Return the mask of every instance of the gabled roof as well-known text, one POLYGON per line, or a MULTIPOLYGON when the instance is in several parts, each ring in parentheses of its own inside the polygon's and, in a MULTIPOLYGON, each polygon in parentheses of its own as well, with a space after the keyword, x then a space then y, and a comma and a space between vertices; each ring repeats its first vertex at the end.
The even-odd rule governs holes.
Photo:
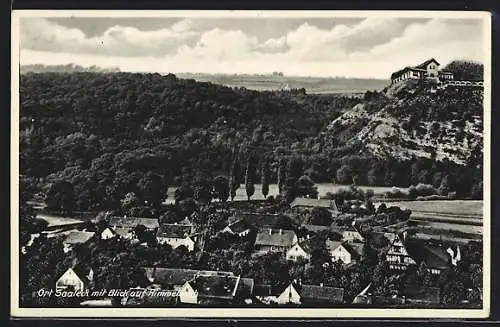
POLYGON ((231 229, 232 232, 236 233, 240 233, 245 231, 251 228, 251 226, 245 219, 241 219, 227 226, 227 227, 231 229))
POLYGON ((343 242, 339 241, 336 241, 326 240, 325 245, 326 249, 330 252, 333 251, 339 247, 343 242))
POLYGON ((331 229, 330 228, 329 226, 315 225, 306 224, 301 226, 303 227, 303 228, 310 232, 314 233, 318 233, 323 231, 327 231, 331 229))
POLYGON ((70 244, 78 244, 85 243, 91 239, 95 234, 94 232, 78 231, 73 231, 67 235, 63 243, 70 244))
POLYGON ((156 284, 159 284, 166 287, 167 286, 175 285, 179 286, 192 279, 201 271, 196 270, 186 269, 163 268, 151 267, 144 268, 146 276, 149 280, 156 284))
POLYGON ((191 234, 191 226, 187 225, 171 224, 162 224, 159 228, 156 236, 158 237, 167 238, 178 238, 183 239, 187 237, 191 234))
POLYGON ((364 252, 364 244, 355 242, 353 243, 343 242, 342 245, 351 255, 354 258, 361 258, 364 252))
POLYGON ((343 302, 344 289, 326 286, 309 285, 303 284, 302 285, 294 284, 294 287, 300 295, 302 300, 323 301, 333 303, 339 303, 343 302))
POLYGON ((133 231, 133 229, 131 228, 127 228, 117 227, 112 229, 116 234, 122 237, 124 237, 128 235, 129 233, 133 231))
POLYGON ((290 207, 294 208, 295 207, 308 207, 313 208, 315 207, 331 209, 331 210, 338 211, 338 209, 335 201, 334 200, 324 199, 316 199, 299 197, 294 199, 292 203, 291 202, 290 207))
POLYGON ((295 244, 301 247, 306 253, 310 253, 311 251, 311 239, 307 239, 297 243, 295 244))
POLYGON ((81 280, 83 282, 86 284, 90 282, 89 278, 88 280, 88 275, 91 273, 92 269, 90 266, 80 263, 79 263, 70 268, 67 269, 63 274, 67 272, 69 269, 73 270, 73 271, 81 280))
POLYGON ((222 276, 202 275, 198 275, 192 280, 188 282, 194 290, 198 292, 198 296, 218 298, 233 298, 236 294, 240 278, 235 276, 222 276))
POLYGON ((440 63, 438 61, 433 58, 431 58, 416 66, 414 67, 416 68, 425 69, 429 63, 430 64, 432 62, 436 63, 439 67, 440 63))
POLYGON ((130 228, 134 228, 139 225, 142 225, 149 229, 154 229, 160 226, 157 218, 146 218, 130 217, 126 217, 114 216, 109 218, 108 223, 109 226, 113 227, 130 228))
POLYGON ((263 229, 257 233, 255 245, 270 246, 274 246, 289 247, 293 245, 296 239, 296 235, 294 231, 290 230, 263 229))
POLYGON ((249 213, 240 213, 235 216, 239 220, 243 219, 250 225, 257 229, 268 228, 280 228, 287 227, 292 224, 292 220, 288 217, 280 214, 271 214, 249 213))
POLYGON ((423 260, 428 268, 441 269, 445 269, 450 267, 451 261, 451 256, 447 253, 445 248, 437 246, 426 244, 420 240, 410 240, 405 243, 405 247, 410 257, 412 257, 418 266, 423 260))

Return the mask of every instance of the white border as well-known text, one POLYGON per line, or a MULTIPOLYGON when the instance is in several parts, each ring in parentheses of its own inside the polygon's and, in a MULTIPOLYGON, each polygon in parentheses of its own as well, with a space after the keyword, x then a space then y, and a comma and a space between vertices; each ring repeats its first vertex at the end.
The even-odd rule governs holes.
POLYGON ((490 218, 490 158, 491 116, 491 18, 490 12, 434 11, 264 11, 183 11, 179 10, 173 11, 134 11, 56 10, 16 10, 12 12, 11 49, 12 58, 11 97, 11 239, 11 316, 16 318, 29 317, 44 317, 119 318, 136 317, 151 318, 155 317, 174 318, 343 318, 415 318, 419 319, 436 318, 488 318, 490 310, 490 261, 491 257, 490 244, 490 218), (205 18, 303 18, 307 17, 322 18, 340 17, 345 18, 386 17, 386 16, 402 18, 423 18, 482 19, 484 23, 484 112, 484 189, 483 206, 484 210, 483 227, 483 309, 337 309, 297 309, 281 308, 277 309, 257 308, 240 309, 232 308, 215 309, 211 308, 80 308, 19 308, 19 278, 19 260, 18 251, 19 247, 18 230, 18 197, 13 195, 19 194, 18 178, 19 168, 19 71, 19 29, 21 17, 96 17, 117 18, 121 17, 134 18, 190 17, 205 18))

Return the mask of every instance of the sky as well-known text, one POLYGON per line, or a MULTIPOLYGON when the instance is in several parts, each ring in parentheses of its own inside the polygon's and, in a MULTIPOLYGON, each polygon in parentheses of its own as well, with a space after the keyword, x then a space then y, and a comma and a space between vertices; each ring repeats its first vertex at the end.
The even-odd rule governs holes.
POLYGON ((83 66, 118 67, 123 71, 173 73, 192 73, 265 74, 278 70, 286 75, 303 76, 377 78, 387 79, 392 72, 406 66, 416 65, 432 57, 443 65, 455 59, 462 59, 484 62, 483 24, 481 19, 427 18, 393 18, 386 16, 358 17, 315 17, 311 18, 257 17, 238 18, 226 16, 221 18, 205 17, 130 18, 92 17, 66 17, 60 18, 22 17, 20 21, 20 63, 53 65, 73 63, 83 66))

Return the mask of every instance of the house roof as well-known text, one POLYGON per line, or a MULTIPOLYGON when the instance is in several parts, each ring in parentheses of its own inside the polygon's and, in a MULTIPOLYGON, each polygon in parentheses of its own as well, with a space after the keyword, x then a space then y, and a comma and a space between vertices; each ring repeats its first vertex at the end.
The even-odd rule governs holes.
POLYGON ((177 223, 178 224, 183 225, 187 225, 191 226, 193 225, 191 221, 190 221, 188 217, 185 217, 184 219, 177 223))
POLYGON ((209 297, 226 298, 233 298, 236 294, 238 285, 240 281, 240 278, 235 276, 224 276, 202 275, 197 275, 193 280, 189 281, 189 283, 193 289, 197 291, 199 296, 209 297))
POLYGON ((315 207, 331 209, 331 210, 338 211, 338 209, 335 201, 334 200, 324 199, 319 199, 307 198, 299 197, 294 199, 292 203, 290 205, 292 208, 297 207, 309 207, 313 208, 315 207))
POLYGON ((122 237, 124 237, 128 235, 134 229, 125 227, 126 228, 118 227, 117 227, 112 229, 116 234, 122 237))
POLYGON ((405 243, 405 247, 410 257, 414 259, 417 264, 420 264, 423 260, 428 268, 441 269, 445 269, 449 267, 451 262, 451 256, 447 253, 445 248, 428 244, 426 244, 420 240, 410 240, 405 243))
POLYGON ((228 227, 235 233, 240 233, 245 231, 251 228, 251 226, 246 220, 242 219, 239 220, 227 226, 228 227))
POLYGON ((191 226, 189 225, 171 224, 162 224, 159 228, 157 232, 157 237, 170 238, 179 238, 183 239, 187 237, 191 234, 191 226))
POLYGON ((428 64, 430 64, 432 62, 436 63, 439 67, 440 63, 438 61, 433 58, 431 58, 416 66, 415 67, 415 68, 426 69, 428 64))
POLYGON ((343 242, 342 245, 353 257, 358 258, 362 257, 364 253, 364 245, 363 243, 353 242, 354 243, 343 242))
POLYGON ((311 239, 306 239, 302 241, 297 243, 306 253, 310 253, 311 251, 311 239))
POLYGON ((237 220, 243 219, 250 225, 257 229, 268 228, 282 228, 287 227, 292 225, 292 221, 289 217, 279 214, 271 214, 249 213, 240 213, 236 215, 237 220))
POLYGON ((303 227, 303 228, 310 232, 314 233, 318 233, 324 231, 330 230, 330 228, 329 226, 315 225, 306 224, 301 226, 303 227))
POLYGON ((144 268, 146 277, 155 284, 159 284, 163 286, 182 285, 186 282, 193 279, 200 271, 197 270, 185 269, 163 268, 151 267, 144 268))
POLYGON ((332 251, 339 247, 343 242, 339 241, 336 241, 326 240, 325 245, 326 249, 331 252, 332 251))
POLYGON ((91 267, 85 264, 79 263, 68 269, 72 269, 79 278, 85 283, 91 282, 90 281, 88 278, 88 274, 89 275, 92 269, 91 267))
POLYGON ((126 217, 114 216, 109 218, 108 223, 109 226, 114 227, 130 228, 134 228, 139 225, 142 225, 149 229, 153 229, 159 227, 158 219, 154 218, 146 218, 130 217, 126 217))
POLYGON ((255 245, 274 246, 288 247, 292 246, 295 242, 296 236, 295 232, 291 230, 286 230, 280 229, 282 230, 272 229, 261 229, 257 234, 255 245))
POLYGON ((295 284, 294 287, 302 298, 308 300, 325 301, 333 303, 339 303, 343 302, 344 288, 338 288, 326 286, 310 285, 303 284, 299 285, 295 284))
POLYGON ((78 244, 85 243, 93 237, 95 233, 94 232, 78 231, 73 231, 67 235, 64 241, 64 243, 69 244, 78 244))

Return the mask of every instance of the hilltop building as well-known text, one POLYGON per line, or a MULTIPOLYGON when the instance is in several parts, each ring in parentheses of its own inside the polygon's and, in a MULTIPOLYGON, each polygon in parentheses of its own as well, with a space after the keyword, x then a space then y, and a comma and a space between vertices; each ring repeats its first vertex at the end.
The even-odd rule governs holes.
POLYGON ((432 58, 416 66, 408 66, 395 72, 391 76, 391 85, 405 80, 411 79, 416 80, 428 80, 437 82, 441 82, 452 81, 454 78, 453 74, 450 72, 443 71, 439 69, 440 65, 438 61, 432 58))

